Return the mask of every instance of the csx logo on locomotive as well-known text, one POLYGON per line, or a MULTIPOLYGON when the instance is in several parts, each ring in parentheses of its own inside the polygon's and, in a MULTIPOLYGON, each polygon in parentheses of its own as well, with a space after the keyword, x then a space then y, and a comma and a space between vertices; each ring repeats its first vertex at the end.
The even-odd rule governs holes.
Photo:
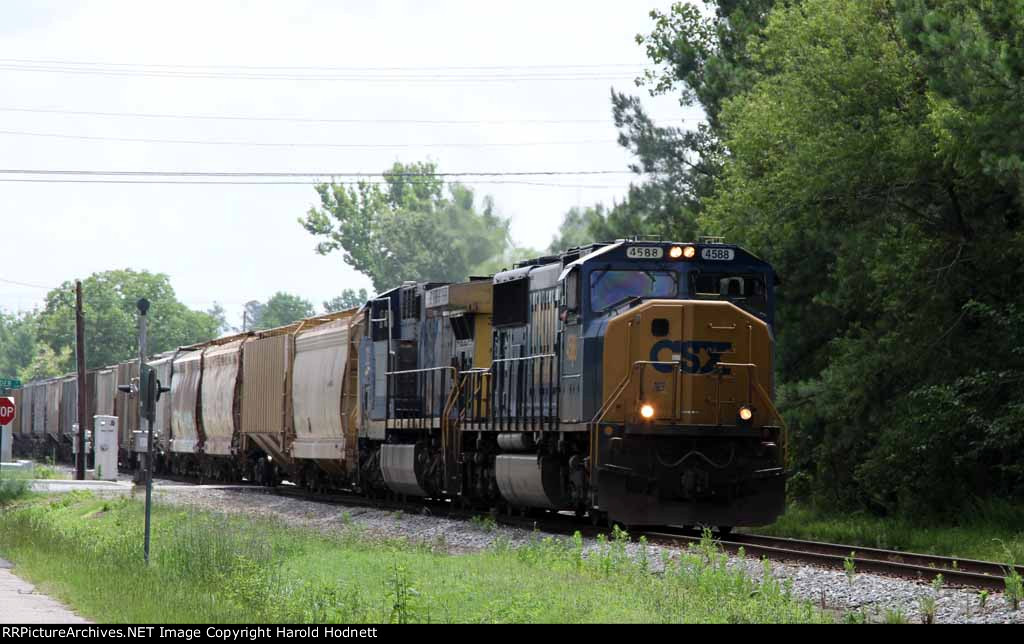
MULTIPOLYGON (((661 355, 666 349, 672 353, 670 360, 678 360, 680 364, 680 371, 689 374, 707 374, 712 372, 720 360, 722 354, 731 351, 733 345, 729 342, 711 341, 675 341, 666 339, 658 342, 651 348, 650 360, 655 362, 666 361, 661 355), (701 352, 707 353, 707 361, 702 361, 701 352)), ((655 370, 662 373, 671 373, 672 369, 670 365, 659 364, 653 365, 655 370)))

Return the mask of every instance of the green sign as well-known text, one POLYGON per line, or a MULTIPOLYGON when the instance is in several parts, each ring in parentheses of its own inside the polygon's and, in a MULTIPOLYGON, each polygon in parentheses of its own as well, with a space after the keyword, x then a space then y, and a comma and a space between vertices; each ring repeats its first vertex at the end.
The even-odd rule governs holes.
POLYGON ((22 382, 18 379, 0 379, 0 389, 18 389, 22 388, 22 382))

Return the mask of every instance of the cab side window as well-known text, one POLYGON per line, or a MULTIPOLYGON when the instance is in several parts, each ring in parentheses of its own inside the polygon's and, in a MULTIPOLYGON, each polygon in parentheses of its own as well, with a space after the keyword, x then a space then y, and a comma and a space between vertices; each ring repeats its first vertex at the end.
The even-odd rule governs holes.
POLYGON ((717 299, 730 301, 740 306, 763 316, 766 311, 767 305, 764 278, 760 275, 719 273, 693 272, 690 279, 691 292, 696 299, 717 299))

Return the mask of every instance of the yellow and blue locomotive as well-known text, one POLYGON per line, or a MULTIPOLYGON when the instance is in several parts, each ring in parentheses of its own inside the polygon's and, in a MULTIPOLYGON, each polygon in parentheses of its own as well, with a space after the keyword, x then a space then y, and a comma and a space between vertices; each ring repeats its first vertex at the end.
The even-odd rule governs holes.
POLYGON ((782 420, 772 402, 773 315, 775 275, 770 265, 733 245, 621 241, 592 245, 525 262, 494 276, 457 284, 408 284, 380 296, 365 309, 360 357, 360 471, 361 487, 417 496, 450 497, 476 504, 569 510, 630 525, 755 525, 769 523, 784 509, 784 434, 782 420))

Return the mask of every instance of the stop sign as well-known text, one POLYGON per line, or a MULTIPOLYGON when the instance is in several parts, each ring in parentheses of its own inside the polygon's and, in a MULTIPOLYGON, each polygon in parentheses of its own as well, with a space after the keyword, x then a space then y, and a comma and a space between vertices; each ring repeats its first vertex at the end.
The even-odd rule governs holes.
POLYGON ((12 398, 0 397, 0 425, 5 425, 10 423, 14 420, 16 408, 12 398))

